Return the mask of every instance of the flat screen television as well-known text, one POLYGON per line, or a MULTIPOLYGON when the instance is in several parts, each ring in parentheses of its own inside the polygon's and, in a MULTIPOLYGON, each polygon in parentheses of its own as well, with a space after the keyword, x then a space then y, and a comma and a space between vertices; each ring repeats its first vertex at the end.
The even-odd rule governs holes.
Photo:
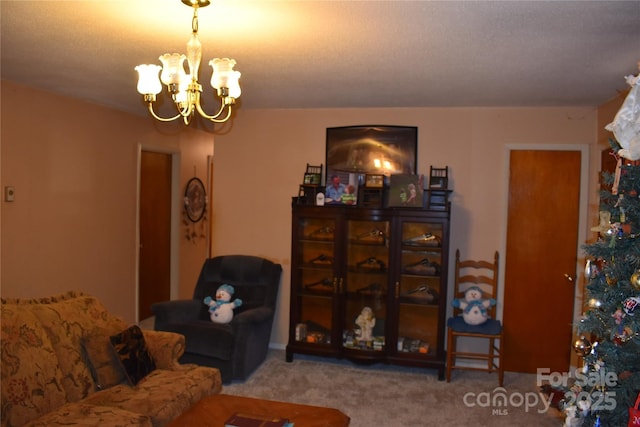
POLYGON ((416 174, 417 166, 417 127, 409 126, 374 125, 360 125, 356 126, 335 127, 327 128, 326 135, 326 186, 330 186, 333 178, 337 176, 341 183, 356 190, 356 195, 358 186, 363 183, 366 175, 383 175, 387 177, 396 174, 416 174))

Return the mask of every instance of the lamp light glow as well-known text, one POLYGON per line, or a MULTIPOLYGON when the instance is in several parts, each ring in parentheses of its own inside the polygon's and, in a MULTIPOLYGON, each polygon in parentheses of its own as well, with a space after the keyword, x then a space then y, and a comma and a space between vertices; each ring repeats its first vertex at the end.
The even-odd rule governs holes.
POLYGON ((160 65, 152 64, 142 64, 135 67, 135 70, 138 71, 139 77, 137 88, 138 92, 143 95, 149 95, 151 94, 156 95, 161 92, 162 88, 159 77, 159 73, 161 69, 160 65))

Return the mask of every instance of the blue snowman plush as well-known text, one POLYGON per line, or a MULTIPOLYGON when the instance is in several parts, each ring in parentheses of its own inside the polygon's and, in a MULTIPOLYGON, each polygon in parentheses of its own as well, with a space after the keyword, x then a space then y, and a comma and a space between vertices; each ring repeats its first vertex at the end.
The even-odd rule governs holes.
POLYGON ((495 299, 483 299, 482 290, 476 286, 472 286, 466 290, 463 298, 454 299, 452 303, 453 306, 462 310, 462 317, 465 322, 470 325, 479 325, 484 323, 489 319, 487 309, 496 304, 495 299))
POLYGON ((204 298, 204 302, 209 308, 210 319, 215 323, 229 323, 233 318, 234 313, 233 310, 242 305, 242 299, 237 299, 230 301, 235 291, 232 285, 226 284, 222 284, 216 291, 215 299, 209 296, 204 298))

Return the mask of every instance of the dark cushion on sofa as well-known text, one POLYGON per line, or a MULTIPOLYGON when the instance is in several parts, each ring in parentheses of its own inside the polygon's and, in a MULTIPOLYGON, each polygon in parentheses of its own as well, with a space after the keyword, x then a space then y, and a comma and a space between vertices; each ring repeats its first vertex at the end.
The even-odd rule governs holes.
POLYGON ((129 379, 116 353, 114 348, 111 344, 109 336, 105 333, 97 333, 84 337, 81 341, 82 350, 85 357, 97 390, 102 390, 120 384, 129 383, 129 379))
POLYGON ((119 333, 110 337, 110 340, 122 364, 131 383, 135 385, 148 374, 156 369, 155 363, 148 350, 142 331, 136 324, 119 333))

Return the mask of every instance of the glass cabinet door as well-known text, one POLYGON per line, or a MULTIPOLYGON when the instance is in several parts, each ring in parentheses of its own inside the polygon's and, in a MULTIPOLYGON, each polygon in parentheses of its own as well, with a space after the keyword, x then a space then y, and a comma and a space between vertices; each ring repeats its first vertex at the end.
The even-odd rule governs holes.
POLYGON ((372 352, 382 352, 385 348, 385 323, 388 316, 387 304, 388 298, 389 268, 389 242, 390 222, 386 220, 357 220, 351 219, 347 221, 346 232, 347 237, 346 254, 346 267, 342 281, 339 285, 343 296, 343 315, 342 342, 343 348, 372 352))
POLYGON ((395 295, 397 302, 397 353, 412 356, 416 355, 435 356, 443 343, 438 342, 439 334, 439 313, 441 289, 442 244, 443 226, 439 223, 427 223, 406 221, 401 223, 400 262, 399 280, 396 284, 395 295))
POLYGON ((292 313, 292 319, 296 322, 294 342, 320 346, 331 344, 335 307, 335 297, 338 292, 338 283, 336 271, 336 222, 334 218, 302 218, 298 220, 296 261, 293 265, 298 267, 293 271, 292 290, 292 298, 298 299, 294 305, 296 311, 292 313))

